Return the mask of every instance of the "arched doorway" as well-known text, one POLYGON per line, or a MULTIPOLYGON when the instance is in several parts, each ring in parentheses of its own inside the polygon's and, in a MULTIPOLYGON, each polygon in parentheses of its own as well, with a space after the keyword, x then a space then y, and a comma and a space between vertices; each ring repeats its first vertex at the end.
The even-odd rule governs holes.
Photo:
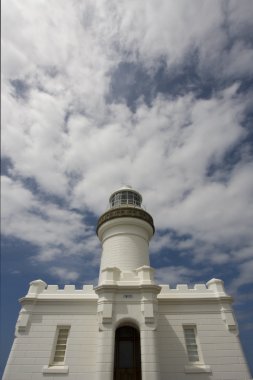
POLYGON ((138 330, 130 326, 122 326, 117 329, 115 335, 115 345, 114 368, 114 380, 141 380, 141 363, 140 340, 140 335, 138 330))

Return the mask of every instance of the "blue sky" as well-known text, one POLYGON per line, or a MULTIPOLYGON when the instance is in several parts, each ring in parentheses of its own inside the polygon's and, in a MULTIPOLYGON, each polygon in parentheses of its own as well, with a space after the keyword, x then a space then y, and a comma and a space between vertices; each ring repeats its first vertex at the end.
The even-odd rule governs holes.
POLYGON ((158 283, 170 284, 206 282, 214 277, 223 279, 228 293, 234 296, 234 305, 240 328, 242 344, 249 361, 253 356, 252 332, 253 308, 252 284, 253 262, 253 136, 252 127, 253 39, 252 0, 231 1, 191 1, 149 1, 62 1, 4 0, 2 12, 2 212, 1 301, 3 366, 10 350, 19 309, 18 298, 26 294, 30 280, 40 278, 51 284, 73 283, 81 287, 83 283, 96 283, 100 258, 100 247, 95 231, 97 218, 107 208, 109 195, 123 184, 130 184, 143 195, 144 205, 154 218, 156 234, 150 246, 151 262, 155 269, 158 283))

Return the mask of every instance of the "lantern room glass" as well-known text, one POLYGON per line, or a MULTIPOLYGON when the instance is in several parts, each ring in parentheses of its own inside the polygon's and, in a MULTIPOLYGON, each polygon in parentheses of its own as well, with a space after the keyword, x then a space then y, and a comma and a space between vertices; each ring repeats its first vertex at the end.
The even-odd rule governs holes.
POLYGON ((117 207, 130 205, 131 206, 141 207, 141 200, 142 202, 141 196, 136 193, 132 191, 119 191, 112 196, 110 200, 110 207, 113 208, 117 207))

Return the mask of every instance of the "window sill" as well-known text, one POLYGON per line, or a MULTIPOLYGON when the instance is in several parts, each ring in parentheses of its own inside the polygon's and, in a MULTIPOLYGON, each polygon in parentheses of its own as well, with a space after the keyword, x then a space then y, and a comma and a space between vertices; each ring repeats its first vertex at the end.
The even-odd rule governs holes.
POLYGON ((185 368, 185 373, 211 373, 211 367, 207 365, 201 364, 197 364, 193 365, 186 365, 185 368))
POLYGON ((69 367, 65 365, 59 366, 53 365, 51 366, 45 366, 43 367, 43 371, 41 372, 46 373, 68 373, 69 371, 69 367))

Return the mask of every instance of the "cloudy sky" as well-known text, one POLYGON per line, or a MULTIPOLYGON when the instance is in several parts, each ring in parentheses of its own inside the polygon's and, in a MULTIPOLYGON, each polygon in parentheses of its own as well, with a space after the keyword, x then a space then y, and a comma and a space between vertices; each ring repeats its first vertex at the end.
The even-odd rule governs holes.
POLYGON ((129 184, 143 194, 144 205, 154 218, 156 234, 150 247, 152 265, 157 269, 157 282, 170 284, 206 282, 213 277, 223 278, 228 293, 235 297, 235 310, 241 329, 241 339, 248 358, 253 357, 252 331, 253 307, 252 287, 253 259, 253 133, 252 129, 253 111, 253 2, 249 0, 208 1, 198 0, 148 0, 144 1, 58 0, 51 2, 44 0, 4 0, 3 4, 2 29, 2 270, 2 304, 4 328, 4 361, 8 355, 19 308, 17 299, 26 294, 29 281, 40 278, 51 284, 73 283, 80 287, 83 283, 96 283, 100 258, 100 246, 95 233, 97 217, 107 209, 109 194, 124 184, 129 184))

